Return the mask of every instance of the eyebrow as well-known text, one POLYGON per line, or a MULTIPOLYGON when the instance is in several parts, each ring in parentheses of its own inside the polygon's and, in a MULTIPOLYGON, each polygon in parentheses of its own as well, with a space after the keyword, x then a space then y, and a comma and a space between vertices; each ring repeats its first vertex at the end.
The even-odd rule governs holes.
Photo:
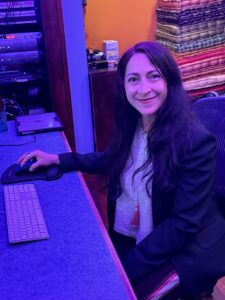
MULTIPOLYGON (((126 77, 134 75, 139 75, 139 73, 135 72, 131 73, 126 74, 125 78, 126 77)), ((148 74, 151 73, 149 74, 156 72, 158 72, 160 75, 160 73, 157 69, 153 69, 155 70, 152 70, 146 73, 148 74)))

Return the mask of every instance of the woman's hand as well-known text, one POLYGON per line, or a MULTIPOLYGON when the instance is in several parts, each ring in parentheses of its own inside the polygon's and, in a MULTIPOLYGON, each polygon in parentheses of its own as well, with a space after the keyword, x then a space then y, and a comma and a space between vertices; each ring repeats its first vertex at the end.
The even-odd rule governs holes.
POLYGON ((36 168, 50 165, 55 164, 59 165, 60 163, 58 155, 54 154, 47 153, 39 150, 36 150, 31 152, 23 154, 18 160, 17 162, 21 164, 22 167, 26 162, 32 158, 33 158, 37 159, 35 160, 37 161, 30 166, 29 171, 33 172, 36 168))

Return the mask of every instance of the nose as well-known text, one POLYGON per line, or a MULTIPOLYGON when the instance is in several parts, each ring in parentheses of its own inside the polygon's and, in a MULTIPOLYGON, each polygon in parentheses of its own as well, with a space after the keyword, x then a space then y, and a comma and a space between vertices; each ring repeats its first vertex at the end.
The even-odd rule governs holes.
POLYGON ((140 82, 139 89, 139 93, 144 94, 144 95, 150 93, 152 89, 151 84, 147 79, 142 79, 140 82))

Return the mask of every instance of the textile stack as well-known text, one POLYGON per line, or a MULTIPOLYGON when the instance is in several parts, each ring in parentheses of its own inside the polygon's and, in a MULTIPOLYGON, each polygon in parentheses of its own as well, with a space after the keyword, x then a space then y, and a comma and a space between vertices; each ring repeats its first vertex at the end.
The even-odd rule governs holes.
POLYGON ((225 0, 158 0, 156 39, 170 50, 174 57, 180 69, 185 88, 194 100, 203 96, 214 90, 218 95, 225 93, 225 0))

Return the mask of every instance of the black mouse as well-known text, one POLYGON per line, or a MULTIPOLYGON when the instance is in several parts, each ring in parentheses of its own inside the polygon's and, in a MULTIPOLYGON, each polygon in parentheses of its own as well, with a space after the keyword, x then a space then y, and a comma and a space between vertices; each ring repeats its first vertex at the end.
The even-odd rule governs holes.
POLYGON ((25 173, 29 172, 29 169, 32 164, 36 162, 36 158, 33 158, 29 159, 22 167, 19 163, 16 167, 15 170, 15 174, 19 175, 23 175, 25 173))

